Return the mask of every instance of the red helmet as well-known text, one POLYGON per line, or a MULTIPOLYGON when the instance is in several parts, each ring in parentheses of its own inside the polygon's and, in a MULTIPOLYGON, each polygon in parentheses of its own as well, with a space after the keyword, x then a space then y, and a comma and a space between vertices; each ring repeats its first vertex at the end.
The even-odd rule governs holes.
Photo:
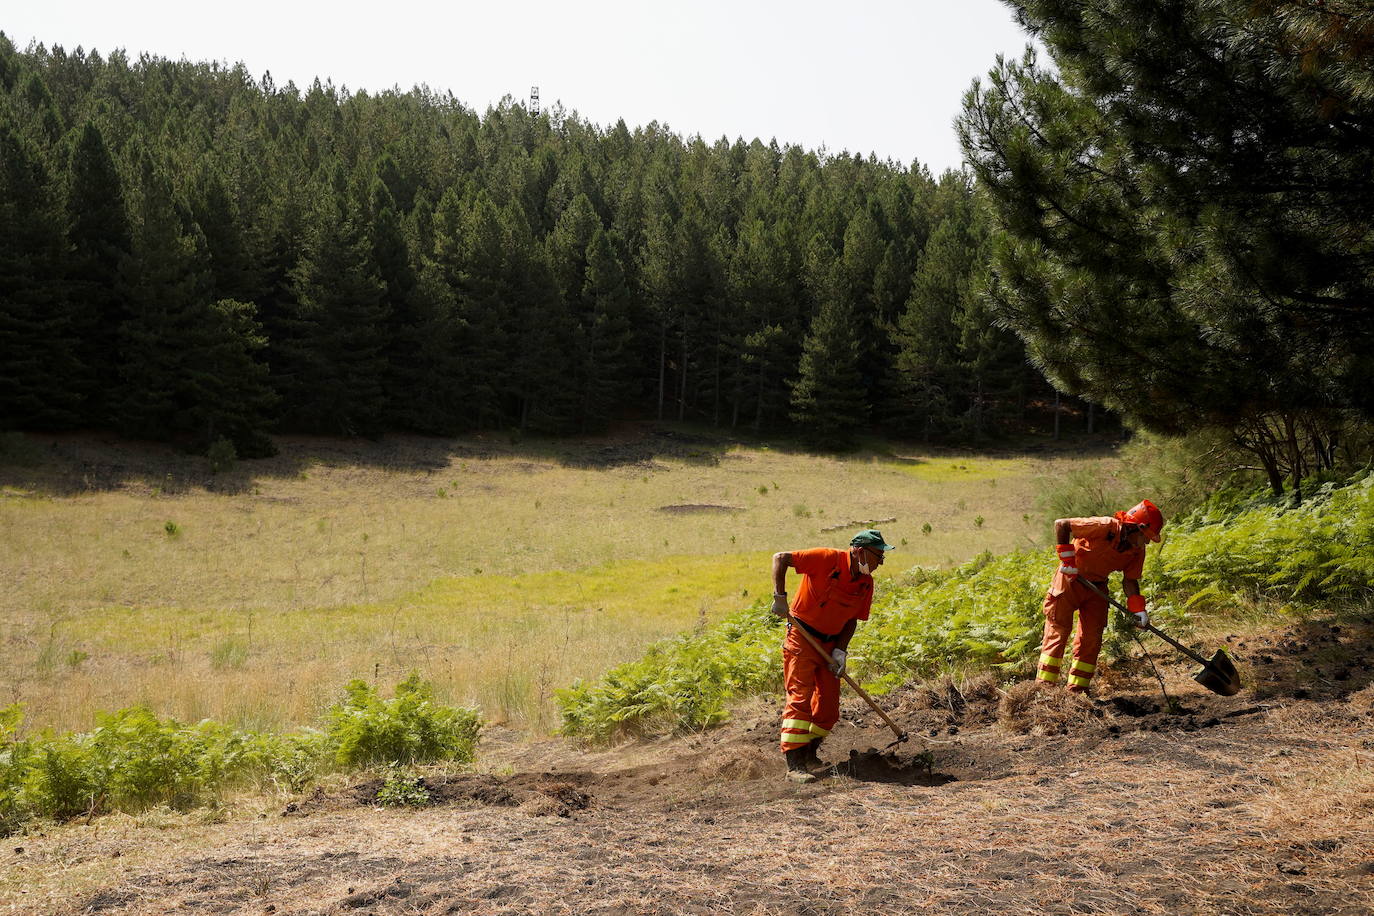
POLYGON ((1159 541, 1164 521, 1161 511, 1149 499, 1143 499, 1141 502, 1126 512, 1117 512, 1117 518, 1124 522, 1135 524, 1142 527, 1150 541, 1159 541))

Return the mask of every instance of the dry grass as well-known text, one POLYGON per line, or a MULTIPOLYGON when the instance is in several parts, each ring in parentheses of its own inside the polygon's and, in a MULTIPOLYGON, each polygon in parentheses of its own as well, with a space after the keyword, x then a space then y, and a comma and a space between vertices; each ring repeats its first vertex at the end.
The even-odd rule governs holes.
POLYGON ((555 774, 540 776, 547 759, 525 769, 526 784, 544 787, 514 807, 444 807, 410 812, 351 807, 293 819, 244 816, 215 825, 110 818, 104 831, 78 824, 24 839, 22 856, 0 849, 0 906, 73 915, 87 907, 123 914, 303 912, 445 913, 920 913, 1359 914, 1374 906, 1369 855, 1374 845, 1374 762, 1358 749, 1372 723, 1340 703, 1297 703, 1202 731, 1137 732, 1109 738, 1075 729, 1053 738, 1010 737, 1000 728, 964 733, 965 746, 936 752, 936 769, 975 748, 1018 752, 1002 769, 934 786, 839 778, 800 788, 780 779, 780 762, 762 744, 742 748, 740 733, 703 748, 694 768, 682 759, 682 743, 658 745, 656 766, 637 754, 584 788, 594 794, 588 807, 565 811, 554 788, 609 761, 565 752, 555 774), (600 796, 635 783, 642 793, 600 796))
POLYGON ((0 674, 0 702, 22 701, 31 726, 89 728, 94 712, 141 701, 182 718, 214 717, 262 727, 311 720, 349 677, 396 681, 413 667, 435 682, 446 700, 479 704, 490 716, 542 729, 553 724, 552 690, 636 656, 648 642, 744 606, 768 588, 767 555, 777 549, 843 542, 843 529, 892 518, 880 527, 901 548, 890 569, 954 564, 982 550, 1003 551, 1045 538, 1032 495, 1035 479, 1081 459, 947 456, 833 458, 714 443, 658 444, 633 438, 514 446, 503 440, 391 440, 375 445, 287 440, 280 456, 214 477, 195 459, 149 448, 58 439, 45 465, 0 467, 0 565, 10 578, 0 597, 9 665, 0 674), (731 506, 730 512, 664 512, 682 505, 731 506))
POLYGON ((1103 714, 1085 694, 1068 692, 1058 685, 1048 686, 1034 680, 1026 680, 1015 684, 1005 691, 998 706, 998 721, 1006 729, 1015 734, 1027 734, 1038 736, 1065 734, 1102 718, 1103 714))

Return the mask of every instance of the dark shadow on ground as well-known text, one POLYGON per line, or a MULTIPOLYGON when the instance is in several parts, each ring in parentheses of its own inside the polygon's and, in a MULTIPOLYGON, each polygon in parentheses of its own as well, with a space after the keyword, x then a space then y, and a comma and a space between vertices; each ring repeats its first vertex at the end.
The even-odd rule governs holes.
POLYGON ((346 467, 404 472, 456 473, 452 463, 501 457, 557 466, 596 469, 635 466, 651 470, 663 460, 716 466, 738 439, 650 424, 627 426, 602 436, 571 438, 536 438, 505 432, 445 438, 395 434, 374 440, 308 436, 273 437, 279 454, 268 458, 238 461, 216 474, 207 457, 188 453, 170 444, 123 439, 109 434, 91 433, 40 434, 7 433, 0 449, 0 487, 51 496, 67 496, 139 487, 170 496, 197 488, 228 495, 250 492, 259 480, 300 477, 315 467, 346 467))
POLYGON ((927 753, 904 755, 893 752, 870 749, 865 751, 851 750, 848 759, 833 764, 826 775, 847 777, 858 781, 907 785, 940 786, 957 780, 953 775, 934 772, 932 768, 933 757, 927 753))

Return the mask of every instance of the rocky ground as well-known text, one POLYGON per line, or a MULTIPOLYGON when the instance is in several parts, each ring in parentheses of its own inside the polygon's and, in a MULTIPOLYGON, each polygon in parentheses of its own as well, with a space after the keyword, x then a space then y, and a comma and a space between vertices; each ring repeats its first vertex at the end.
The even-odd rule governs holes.
POLYGON ((731 724, 701 734, 594 750, 492 734, 485 745, 482 774, 428 774, 409 788, 417 807, 381 807, 381 779, 321 789, 265 810, 203 825, 109 818, 9 838, 0 850, 0 912, 134 914, 526 914, 761 914, 1038 913, 1367 914, 1374 911, 1374 697, 1370 626, 1330 622, 1230 637, 1248 689, 1229 699, 1208 693, 1189 679, 1190 669, 1156 653, 1175 706, 1165 704, 1150 668, 1139 658, 1112 666, 1089 700, 1024 684, 1000 687, 990 678, 920 684, 882 700, 911 739, 885 751, 893 734, 854 701, 821 755, 835 764, 813 785, 787 783, 776 747, 777 710, 762 702, 740 709, 731 724))

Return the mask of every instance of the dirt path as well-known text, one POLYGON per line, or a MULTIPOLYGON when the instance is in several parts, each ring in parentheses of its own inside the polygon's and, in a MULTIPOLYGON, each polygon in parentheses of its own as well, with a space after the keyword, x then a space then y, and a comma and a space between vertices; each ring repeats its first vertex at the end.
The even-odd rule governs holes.
POLYGON ((1202 692, 1180 667, 1167 669, 1169 688, 1184 708, 1170 714, 1149 681, 1126 670, 1092 702, 984 681, 922 686, 888 698, 896 720, 917 737, 890 755, 873 752, 891 737, 852 704, 822 755, 840 764, 814 785, 786 783, 775 747, 776 711, 762 703, 742 710, 728 727, 679 741, 646 742, 592 754, 555 741, 521 745, 493 736, 485 752, 493 773, 426 779, 431 805, 410 811, 375 807, 376 781, 303 797, 263 818, 220 825, 184 847, 156 828, 75 837, 66 827, 0 853, 0 866, 34 876, 34 894, 0 896, 0 912, 136 914, 438 914, 442 913, 695 914, 1101 913, 1366 914, 1374 911, 1374 687, 1369 687, 1369 633, 1345 631, 1330 641, 1348 658, 1343 681, 1320 677, 1301 687, 1284 677, 1299 652, 1311 653, 1312 633, 1281 632, 1238 652, 1264 686, 1227 699, 1202 692), (87 860, 116 857, 133 842, 143 851, 73 897, 38 900, 43 877, 87 860))

